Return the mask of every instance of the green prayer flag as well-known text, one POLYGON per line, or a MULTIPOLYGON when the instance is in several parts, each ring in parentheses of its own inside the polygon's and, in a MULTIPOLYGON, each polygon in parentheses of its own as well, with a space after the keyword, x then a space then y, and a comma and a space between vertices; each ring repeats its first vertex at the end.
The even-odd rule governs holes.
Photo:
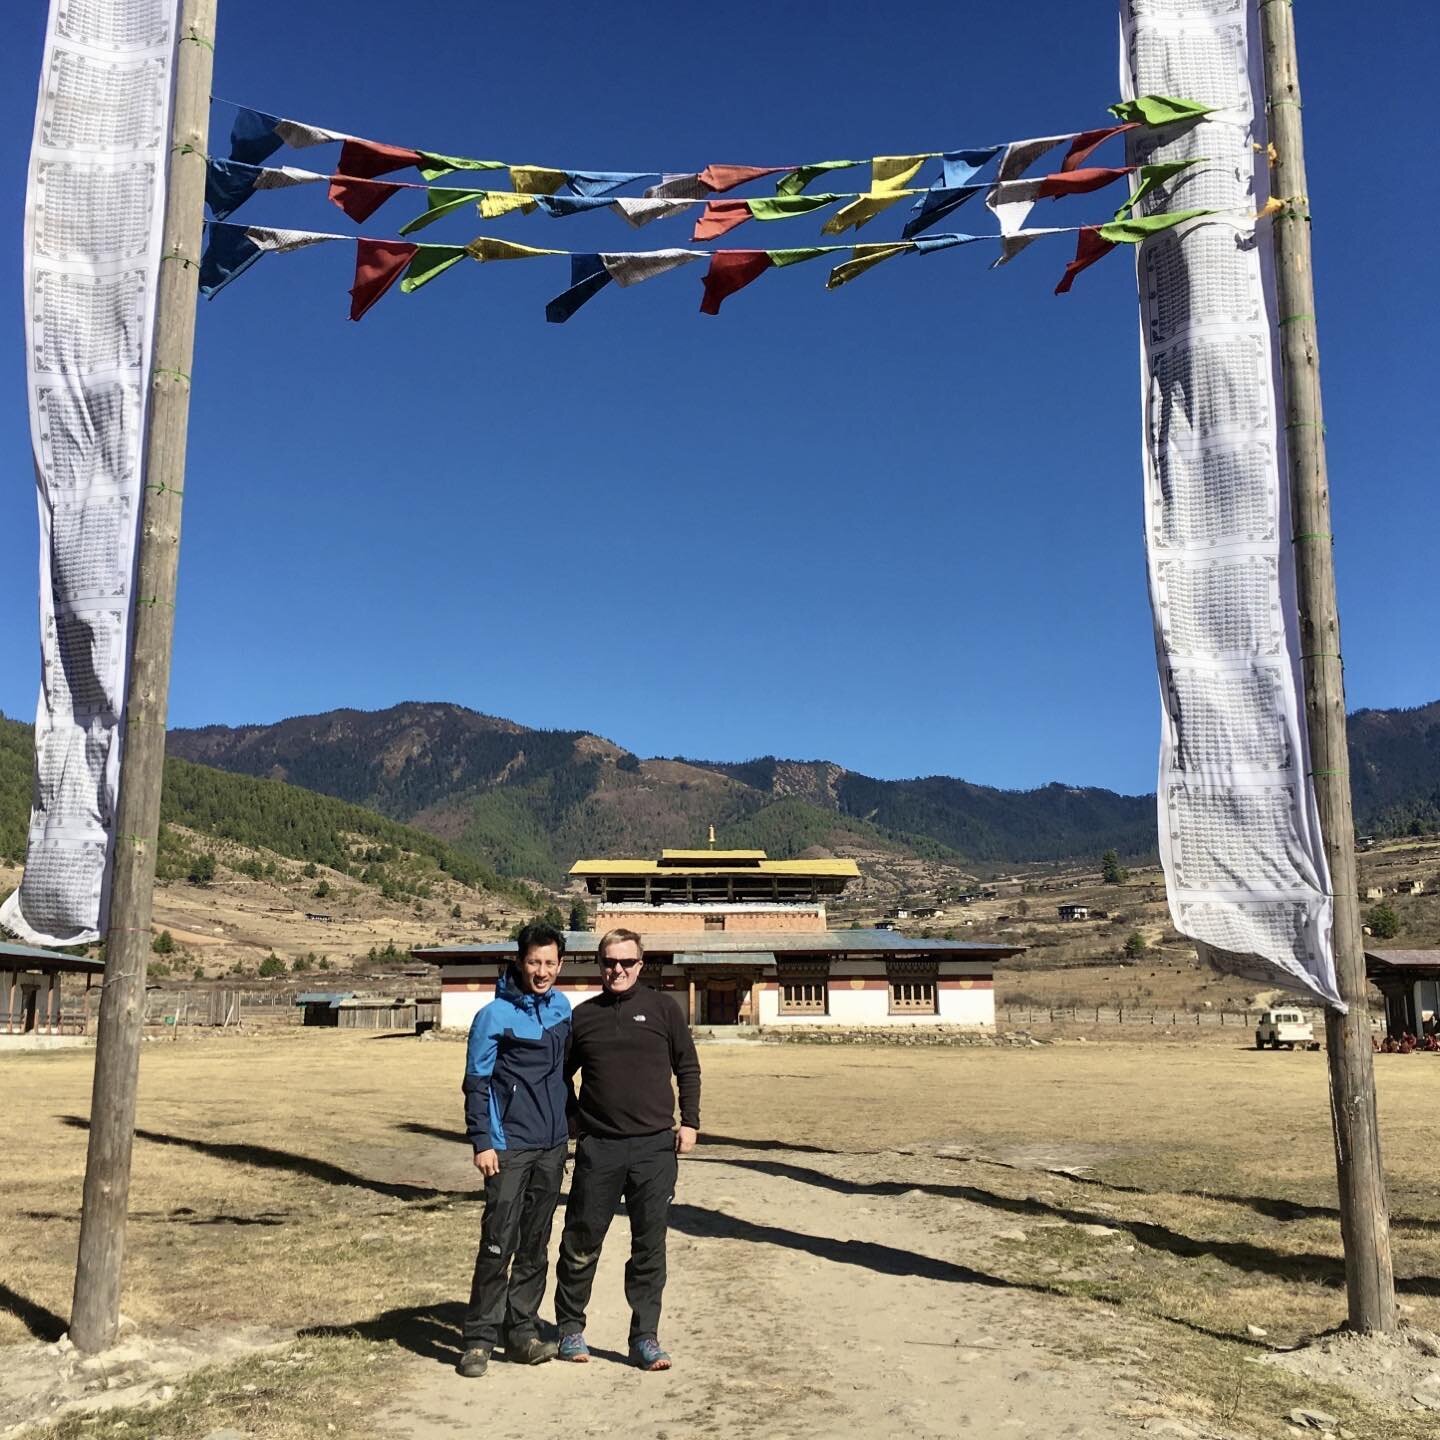
POLYGON ((1155 127, 1199 118, 1212 112, 1214 108, 1188 100, 1162 96, 1148 95, 1127 101, 1123 101, 1109 107, 1110 112, 1123 122, 1155 127))
POLYGON ((467 257, 468 251, 465 246, 443 245, 421 245, 412 259, 400 284, 403 293, 410 293, 437 277, 460 260, 467 257))
POLYGON ((457 170, 490 170, 507 168, 504 162, 472 159, 461 157, 449 156, 428 152, 419 152, 422 163, 418 168, 423 177, 429 182, 457 170))
POLYGON ((1116 220, 1099 226, 1098 233, 1103 239, 1115 243, 1139 243, 1150 236, 1161 232, 1190 219, 1218 213, 1209 209, 1194 209, 1177 212, 1170 212, 1148 216, 1116 220))
POLYGON ((469 205, 478 204, 487 192, 481 191, 441 188, 431 188, 427 193, 427 210, 400 227, 398 234, 407 235, 427 226, 434 221, 469 205))
POLYGON ((764 221, 777 220, 806 213, 833 203, 841 197, 831 194, 804 195, 749 198, 746 202, 754 219, 764 221))
POLYGON ((796 248, 766 251, 773 266, 780 268, 802 262, 839 249, 847 249, 851 247, 833 246, 822 246, 818 247, 796 248))
POLYGON ((1158 187, 1193 165, 1207 163, 1199 158, 1191 160, 1142 165, 1138 170, 1139 183, 1133 194, 1116 210, 1114 218, 1121 221, 1134 211, 1139 202, 1158 187))
POLYGON ((791 171, 780 179, 776 186, 777 194, 784 196, 794 196, 800 194, 806 186, 823 173, 834 170, 848 168, 869 162, 858 160, 831 160, 805 165, 791 171))

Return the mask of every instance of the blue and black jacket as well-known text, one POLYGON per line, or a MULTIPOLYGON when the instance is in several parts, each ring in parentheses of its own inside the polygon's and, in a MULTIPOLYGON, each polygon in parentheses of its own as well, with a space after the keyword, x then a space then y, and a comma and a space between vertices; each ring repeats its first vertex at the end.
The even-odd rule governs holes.
POLYGON ((509 967, 497 982, 495 999, 477 1013, 470 1028, 463 1085, 467 1135, 476 1153, 486 1150, 548 1149, 565 1142, 569 1133, 566 1115, 567 1089, 563 1068, 570 1032, 571 1006, 567 998, 553 989, 541 996, 522 991, 509 967))

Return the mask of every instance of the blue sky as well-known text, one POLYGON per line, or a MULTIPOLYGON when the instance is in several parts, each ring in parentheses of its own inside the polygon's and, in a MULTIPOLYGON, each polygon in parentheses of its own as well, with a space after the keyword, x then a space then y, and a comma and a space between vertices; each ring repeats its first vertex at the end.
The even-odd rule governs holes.
MULTIPOLYGON (((1018 788, 1053 780, 1153 789, 1159 711, 1143 566, 1134 277, 1123 251, 1083 276, 1068 298, 1050 295, 1072 247, 1058 238, 991 274, 983 246, 897 261, 832 294, 821 261, 763 277, 714 318, 698 315, 702 265, 596 299, 564 327, 544 323, 544 302, 568 284, 565 260, 460 267, 413 297, 393 292, 358 326, 346 320, 352 253, 338 245, 267 260, 200 310, 171 723, 266 721, 345 705, 376 709, 404 699, 452 700, 532 725, 592 728, 644 754, 824 757, 881 777, 942 773, 1018 788)), ((783 5, 744 0, 721 7, 394 5, 222 0, 215 94, 342 131, 427 149, 578 168, 667 170, 956 148, 1098 125, 1116 94, 1116 32, 1112 5, 783 5)), ((1440 697, 1433 556, 1440 500, 1421 424, 1434 405, 1435 367, 1422 315, 1434 307, 1428 255, 1435 199, 1410 187, 1403 223, 1380 223, 1381 174, 1417 155, 1406 97, 1427 93, 1440 25, 1431 7, 1412 7, 1399 35, 1331 0, 1315 0, 1299 19, 1341 605, 1350 707, 1414 705, 1440 697)), ((37 687, 34 502, 26 414, 20 273, 23 196, 45 6, 12 15, 0 74, 0 263, 8 280, 0 360, 0 711, 29 718, 37 687)), ((634 231, 605 214, 440 222, 423 238, 462 241, 481 231, 545 247, 610 250, 686 243, 683 220, 634 231)), ((312 188, 253 198, 237 219, 347 232, 357 228, 312 188)), ((814 244, 818 220, 743 229, 722 245, 814 244)), ((1106 196, 1062 202, 1053 224, 1087 222, 1112 208, 1106 196)), ((397 197, 359 231, 388 236, 412 211, 397 197)), ((233 110, 215 106, 211 146, 223 154, 233 110)), ((897 210, 865 231, 866 240, 898 233, 897 210)), ((277 157, 322 170, 330 149, 277 157)))

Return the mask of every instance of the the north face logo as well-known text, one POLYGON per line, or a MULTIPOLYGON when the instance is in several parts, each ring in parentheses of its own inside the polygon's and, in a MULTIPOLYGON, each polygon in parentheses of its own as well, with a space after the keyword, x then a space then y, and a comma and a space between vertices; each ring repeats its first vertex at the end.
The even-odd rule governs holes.
POLYGON ((642 1013, 635 1015, 633 1018, 636 1023, 645 1022, 646 1016, 642 1013))

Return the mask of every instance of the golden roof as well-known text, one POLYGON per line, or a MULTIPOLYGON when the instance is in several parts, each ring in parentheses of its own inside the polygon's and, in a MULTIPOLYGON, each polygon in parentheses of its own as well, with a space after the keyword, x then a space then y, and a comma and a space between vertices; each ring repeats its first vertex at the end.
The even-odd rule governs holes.
POLYGON ((686 876, 733 876, 740 878, 758 875, 788 877, 859 878, 860 871, 853 859, 777 860, 763 858, 742 863, 725 863, 733 852, 679 852, 714 856, 715 864, 675 866, 651 859, 581 859, 572 864, 569 874, 577 877, 600 876, 659 876, 667 878, 686 876))

